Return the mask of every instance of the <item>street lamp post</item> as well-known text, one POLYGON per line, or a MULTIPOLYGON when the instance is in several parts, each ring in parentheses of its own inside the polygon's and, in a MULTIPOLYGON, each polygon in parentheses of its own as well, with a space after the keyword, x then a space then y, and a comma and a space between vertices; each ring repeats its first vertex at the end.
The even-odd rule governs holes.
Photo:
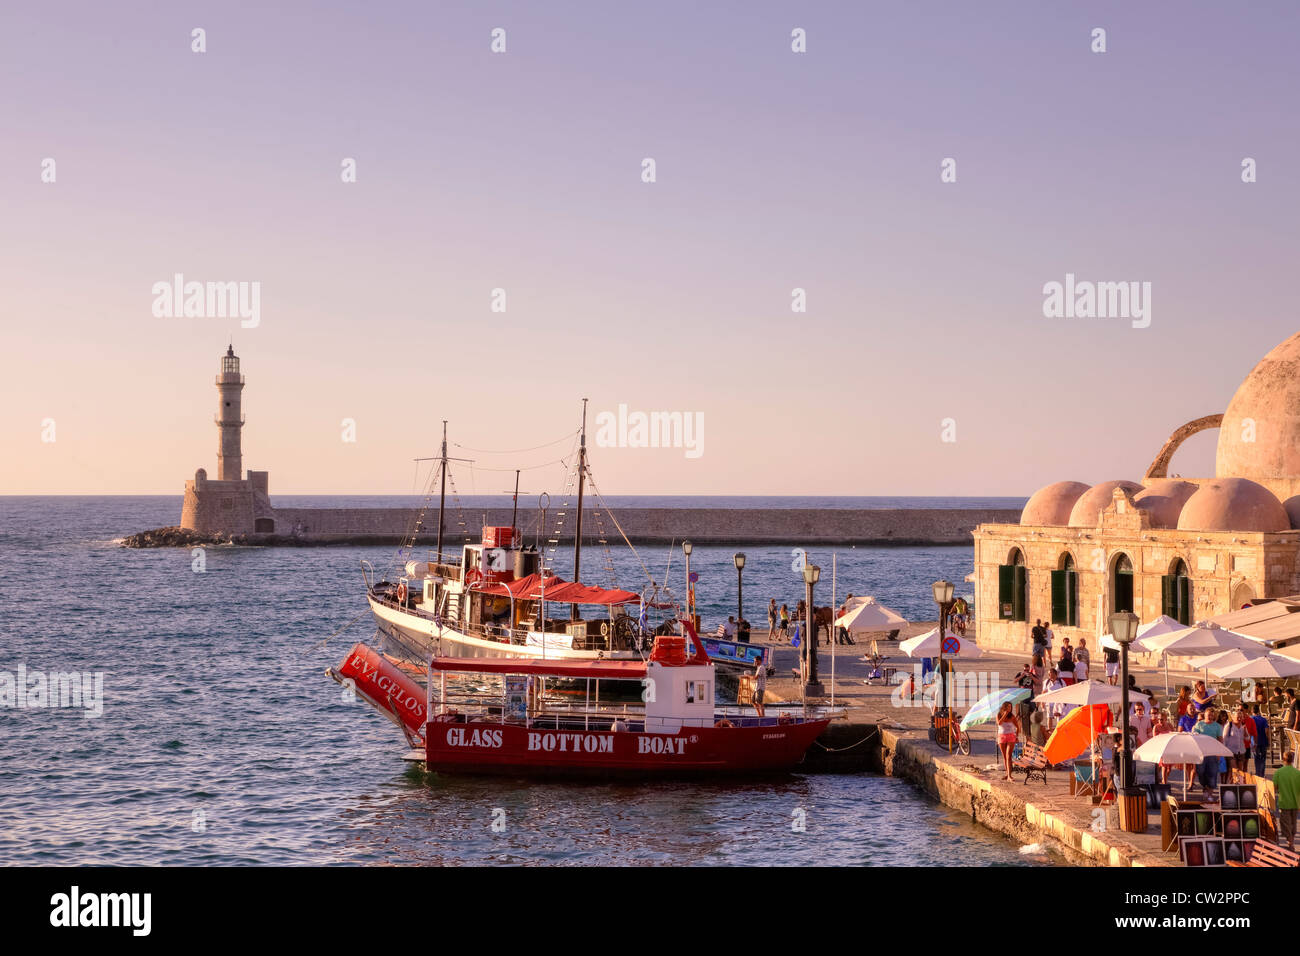
POLYGON ((947 717, 947 683, 943 668, 944 664, 943 650, 948 614, 953 600, 954 584, 946 579, 933 582, 932 589, 934 599, 939 608, 939 650, 937 675, 940 682, 940 703, 937 717, 947 717))
POLYGON ((1123 750, 1120 762, 1120 796, 1127 796, 1131 784, 1130 775, 1131 760, 1129 730, 1129 681, 1128 660, 1129 646, 1136 638, 1139 620, 1135 614, 1130 611, 1123 611, 1112 614, 1110 618, 1110 628, 1115 640, 1121 647, 1121 737, 1123 750))
POLYGON ((820 570, 818 566, 804 563, 803 574, 806 588, 805 603, 805 636, 808 666, 806 673, 806 682, 804 686, 804 698, 824 696, 824 689, 818 678, 817 669, 817 629, 813 605, 814 593, 814 586, 819 580, 820 570))
POLYGON ((684 540, 682 546, 685 559, 685 568, 687 592, 687 617, 694 626, 693 595, 693 588, 691 583, 690 560, 693 548, 692 543, 688 540, 684 540))
POLYGON ((743 553, 737 553, 732 557, 738 574, 738 601, 737 622, 743 620, 743 577, 742 573, 746 562, 746 555, 743 553))

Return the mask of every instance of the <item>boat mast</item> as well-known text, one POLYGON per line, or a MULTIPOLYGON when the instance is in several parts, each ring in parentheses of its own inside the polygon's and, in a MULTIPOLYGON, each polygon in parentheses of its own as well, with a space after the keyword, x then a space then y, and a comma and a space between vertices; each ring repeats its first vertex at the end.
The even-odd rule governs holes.
POLYGON ((443 420, 443 432, 440 457, 441 479, 437 547, 437 563, 441 565, 443 557, 444 513, 448 456, 447 455, 447 420, 443 420))
MULTIPOLYGON (((575 538, 573 579, 575 583, 580 581, 580 562, 582 539, 583 502, 585 473, 586 467, 586 415, 588 399, 584 397, 583 401, 582 424, 580 438, 578 469, 578 477, 577 514, 575 538)), ((571 620, 577 620, 579 616, 578 604, 571 604, 571 620)))

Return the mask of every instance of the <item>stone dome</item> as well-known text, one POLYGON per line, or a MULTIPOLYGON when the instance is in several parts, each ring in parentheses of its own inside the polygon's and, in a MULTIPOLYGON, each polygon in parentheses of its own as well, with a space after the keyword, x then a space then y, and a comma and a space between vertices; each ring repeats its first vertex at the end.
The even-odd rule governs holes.
POLYGON ((1202 484, 1184 506, 1178 520, 1178 530, 1188 531, 1251 532, 1273 532, 1289 530, 1291 523, 1286 510, 1274 494, 1262 485, 1244 478, 1220 478, 1202 484))
POLYGON ((1112 503, 1113 491, 1117 488, 1122 488, 1132 494, 1140 493, 1143 489, 1140 484, 1125 480, 1112 480, 1092 486, 1074 504, 1069 517, 1069 525, 1073 527, 1095 528, 1100 524, 1100 513, 1112 503))
POLYGON ((1068 524, 1071 510, 1076 502, 1090 488, 1087 484, 1075 481, 1060 481, 1041 488, 1031 496, 1022 512, 1020 524, 1027 526, 1064 526, 1068 524))
POLYGON ((1150 480, 1145 486, 1143 490, 1134 496, 1134 506, 1148 513, 1151 527, 1172 529, 1177 527, 1181 512, 1185 504, 1199 488, 1195 483, 1176 479, 1160 478, 1150 480))
POLYGON ((1271 349, 1247 376, 1229 403, 1220 428, 1216 459, 1216 475, 1219 479, 1238 477, 1254 479, 1300 478, 1300 332, 1271 349))

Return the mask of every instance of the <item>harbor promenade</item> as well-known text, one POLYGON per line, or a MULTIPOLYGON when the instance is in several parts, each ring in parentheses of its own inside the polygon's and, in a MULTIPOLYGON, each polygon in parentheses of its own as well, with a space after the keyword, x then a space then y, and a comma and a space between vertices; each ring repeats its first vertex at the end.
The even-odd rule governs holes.
MULTIPOLYGON (((1027 846, 1036 844, 1072 864, 1124 866, 1181 866, 1177 854, 1161 852, 1159 812, 1150 812, 1146 834, 1121 831, 1115 805, 1095 806, 1090 797, 1070 795, 1070 773, 1049 769, 1046 785, 1040 779, 1026 784, 1022 775, 1009 782, 1004 779, 992 723, 970 728, 972 751, 968 757, 940 748, 929 739, 930 709, 918 699, 916 707, 897 706, 892 697, 895 688, 877 681, 874 686, 864 683, 871 667, 858 659, 870 649, 870 641, 859 638, 856 645, 834 647, 834 705, 846 711, 846 720, 837 720, 809 754, 808 768, 839 772, 848 769, 871 769, 907 779, 947 805, 971 814, 972 819, 1027 846)), ((982 672, 997 679, 999 687, 1011 687, 1027 656, 988 652, 982 658, 960 660, 957 673, 982 672)), ((775 678, 769 679, 769 691, 784 700, 800 700, 800 687, 790 674, 797 665, 798 650, 780 642, 774 646, 775 678)), ((897 642, 879 641, 879 653, 903 675, 918 663, 899 652, 897 642)), ((820 678, 831 702, 832 651, 824 636, 818 657, 820 678)), ((1164 674, 1150 668, 1133 667, 1139 686, 1164 689, 1164 674)), ((909 624, 900 634, 901 640, 931 630, 938 622, 909 624)), ((954 708, 962 714, 970 703, 954 708)))

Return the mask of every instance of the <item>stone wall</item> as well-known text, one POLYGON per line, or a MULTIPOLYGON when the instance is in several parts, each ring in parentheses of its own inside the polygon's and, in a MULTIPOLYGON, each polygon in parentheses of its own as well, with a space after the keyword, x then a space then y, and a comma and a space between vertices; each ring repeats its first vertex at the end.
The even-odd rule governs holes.
MULTIPOLYGON (((982 522, 1005 522, 1018 517, 1019 511, 992 509, 905 509, 877 510, 800 509, 619 509, 614 516, 633 543, 667 544, 687 537, 699 545, 789 544, 794 545, 969 545, 973 529, 982 522)), ((281 508, 274 509, 276 535, 298 534, 322 541, 366 538, 399 540, 413 529, 417 513, 410 509, 335 509, 281 508)), ((468 537, 477 542, 483 524, 509 526, 512 517, 510 509, 465 510, 446 514, 444 542, 457 543, 468 537)), ((594 541, 602 536, 612 544, 622 539, 609 514, 601 509, 584 509, 584 540, 594 541)), ((437 508, 424 513, 420 542, 437 540, 437 508)), ((526 542, 531 542, 536 532, 537 513, 520 512, 519 523, 526 542)), ((571 508, 558 537, 572 539, 575 516, 571 508)), ((555 511, 548 516, 548 528, 554 537, 555 511)))

